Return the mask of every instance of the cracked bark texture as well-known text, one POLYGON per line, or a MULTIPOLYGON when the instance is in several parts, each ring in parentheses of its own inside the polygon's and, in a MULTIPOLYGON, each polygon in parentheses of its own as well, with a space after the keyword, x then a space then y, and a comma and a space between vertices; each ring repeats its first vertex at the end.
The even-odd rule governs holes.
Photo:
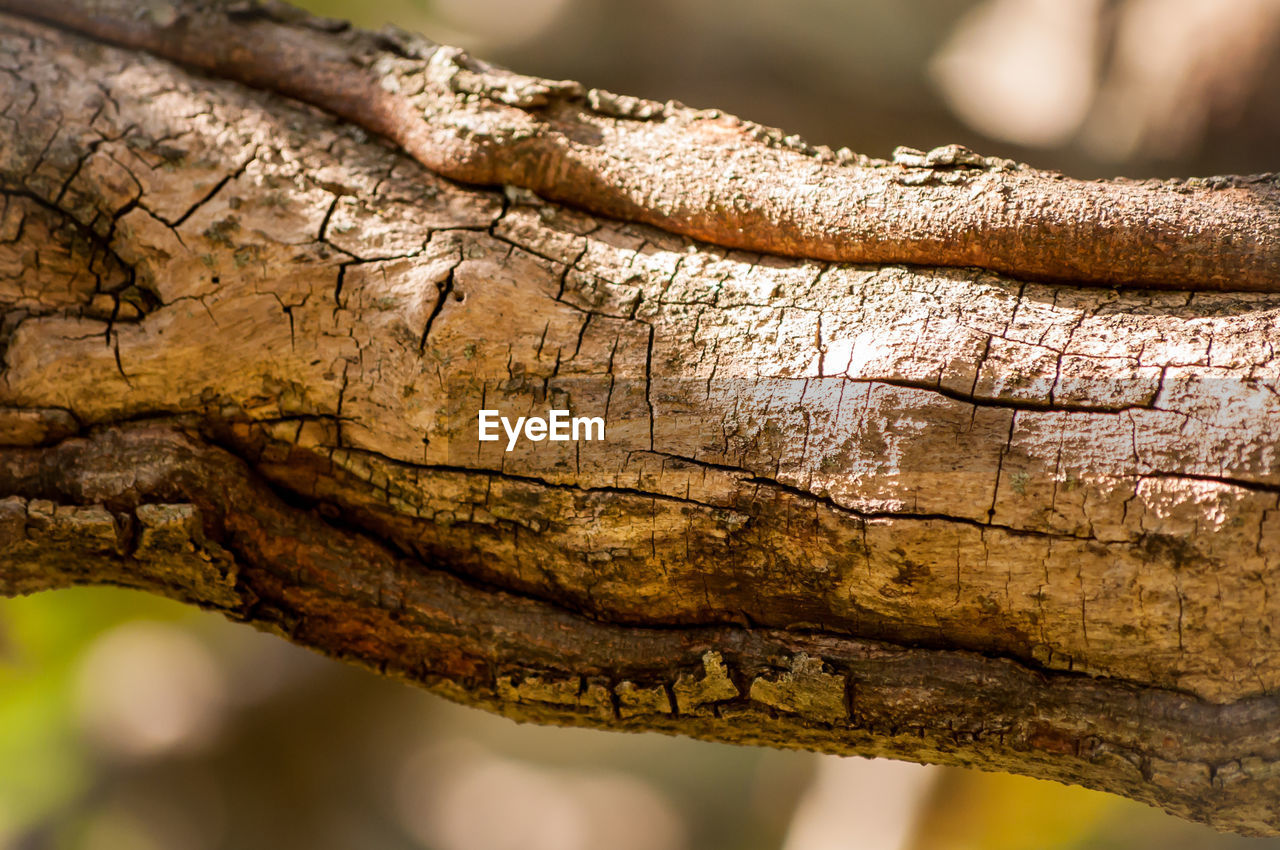
POLYGON ((413 39, 351 33, 268 4, 205 8, 157 1, 125 16, 108 0, 45 4, 0 0, 3 7, 183 59, 230 82, 17 17, 0 17, 0 585, 8 595, 88 582, 136 586, 195 603, 463 701, 522 719, 998 768, 1110 790, 1231 831, 1280 833, 1280 659, 1270 587, 1280 554, 1280 476, 1273 435, 1280 416, 1275 186, 1270 176, 1163 184, 1079 183, 953 149, 898 155, 896 165, 819 151, 724 116, 511 75, 413 39), (475 417, 480 406, 524 416, 560 406, 608 419, 607 440, 566 444, 478 442, 475 417), (1146 290, 1063 284, 1062 280, 1158 285, 1146 290))

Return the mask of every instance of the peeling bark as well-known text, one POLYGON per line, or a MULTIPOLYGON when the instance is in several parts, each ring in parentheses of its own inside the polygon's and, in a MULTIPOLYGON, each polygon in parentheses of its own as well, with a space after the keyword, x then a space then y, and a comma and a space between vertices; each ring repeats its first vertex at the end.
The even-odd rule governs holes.
POLYGON ((1280 415, 1275 186, 1270 176, 1163 184, 1079 183, 949 148, 881 164, 813 149, 729 117, 514 76, 420 41, 351 32, 269 6, 152 3, 141 17, 112 0, 0 3, 12 9, 213 72, 215 79, 19 17, 0 17, 0 588, 9 595, 89 582, 136 586, 211 608, 326 652, 517 718, 998 768, 1111 790, 1230 831, 1280 832, 1280 665, 1269 586, 1280 552, 1280 475, 1273 434, 1280 415), (476 415, 483 406, 521 417, 563 407, 608 421, 605 441, 479 442, 476 415))

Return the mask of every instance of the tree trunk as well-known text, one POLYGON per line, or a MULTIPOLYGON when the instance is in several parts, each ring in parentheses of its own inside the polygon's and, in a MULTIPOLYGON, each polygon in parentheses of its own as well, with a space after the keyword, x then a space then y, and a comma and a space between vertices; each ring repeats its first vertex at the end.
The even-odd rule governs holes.
POLYGON ((0 164, 0 588, 8 595, 89 582, 137 586, 197 604, 470 704, 524 719, 1011 770, 1117 792, 1228 831, 1280 834, 1280 604, 1268 592, 1280 555, 1276 326, 1280 319, 1280 192, 1272 176, 1157 183, 1078 182, 952 147, 880 161, 819 148, 727 116, 514 75, 400 33, 364 34, 269 3, 0 0, 0 164), (564 410, 605 423, 564 441, 483 428, 482 409, 510 420, 564 410))

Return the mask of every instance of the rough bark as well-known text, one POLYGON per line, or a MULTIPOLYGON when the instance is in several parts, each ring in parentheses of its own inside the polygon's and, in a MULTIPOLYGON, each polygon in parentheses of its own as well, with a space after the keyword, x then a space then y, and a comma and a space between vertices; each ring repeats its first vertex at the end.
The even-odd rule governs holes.
POLYGON ((1276 187, 1269 176, 1165 184, 1081 183, 947 149, 892 165, 814 151, 731 118, 509 75, 415 40, 364 35, 260 5, 203 10, 159 0, 140 15, 111 0, 42 3, 0 0, 1 5, 274 91, 263 92, 17 17, 0 17, 0 569, 0 589, 11 594, 89 582, 132 585, 190 601, 466 702, 525 719, 981 766, 1088 784, 1241 833, 1280 832, 1280 667, 1269 588, 1280 554, 1280 475, 1273 434, 1279 417, 1276 187), (561 406, 607 419, 607 440, 560 444, 476 440, 479 407, 523 415, 561 406), (1160 290, 1062 284, 1158 284, 1160 290))

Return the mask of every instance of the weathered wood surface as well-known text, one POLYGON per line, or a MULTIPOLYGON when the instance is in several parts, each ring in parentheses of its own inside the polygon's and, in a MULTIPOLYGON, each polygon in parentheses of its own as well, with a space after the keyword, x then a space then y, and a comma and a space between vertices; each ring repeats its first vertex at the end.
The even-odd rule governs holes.
POLYGON ((506 72, 453 49, 396 30, 375 35, 347 29, 341 22, 311 17, 275 0, 6 0, 0 8, 20 12, 310 103, 387 138, 435 172, 467 183, 520 185, 551 199, 624 220, 643 222, 721 246, 817 260, 980 267, 1033 279, 1176 288, 1277 291, 1280 262, 1280 196, 1274 175, 1166 181, 1077 181, 949 146, 930 152, 897 150, 893 162, 808 145, 802 139, 713 110, 697 110, 506 72))
MULTIPOLYGON (((362 75, 427 80, 418 130, 373 126, 440 171, 473 181, 521 183, 505 190, 459 186, 358 127, 293 102, 13 16, 0 19, 0 580, 8 594, 94 581, 138 586, 194 602, 459 699, 522 718, 991 767, 1100 787, 1241 833, 1280 832, 1280 660, 1270 588, 1280 552, 1276 333, 1280 293, 1207 290, 1276 288, 1276 190, 1270 177, 1171 184, 1075 183, 999 162, 842 165, 793 142, 745 142, 738 119, 614 99, 532 83, 458 58, 447 78, 433 78, 446 55, 418 43, 391 45, 260 10, 199 13, 162 1, 147 15, 111 18, 112 2, 0 5, 34 13, 265 86, 274 81, 227 67, 236 46, 266 39, 338 64, 359 47, 362 75), (528 416, 557 406, 607 418, 607 440, 575 443, 477 442, 479 407, 528 416), (489 160, 449 159, 513 115, 530 126, 531 148, 481 145, 489 160), (670 228, 609 220, 544 201, 525 190, 670 228), (1061 280, 1164 283, 1163 291, 1063 285, 1061 280), (1007 219, 984 211, 986 193, 1015 199, 1007 219), (909 251, 876 231, 932 235, 909 251), (715 177, 740 188, 742 204, 726 208, 715 177), (737 179, 722 168, 745 149, 737 179), (745 244, 792 258, 731 250, 745 244)), ((315 73, 312 88, 322 96, 338 77, 315 73)))

